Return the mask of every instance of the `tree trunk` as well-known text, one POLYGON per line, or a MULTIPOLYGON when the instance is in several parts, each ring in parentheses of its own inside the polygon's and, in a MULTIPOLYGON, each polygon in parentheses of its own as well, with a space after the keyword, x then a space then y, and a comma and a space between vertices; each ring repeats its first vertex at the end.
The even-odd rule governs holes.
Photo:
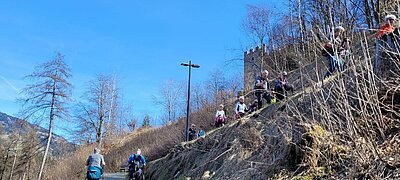
MULTIPOLYGON (((52 98, 51 102, 50 119, 47 143, 45 151, 42 162, 40 170, 38 176, 38 180, 42 179, 43 171, 45 164, 48 152, 49 152, 52 135, 53 125, 54 118, 54 114, 56 90, 56 81, 57 80, 53 79, 54 83, 53 81, 52 98)), ((56 75, 58 74, 56 70, 56 75)))
MULTIPOLYGON (((27 173, 25 172, 29 171, 29 165, 27 165, 27 167, 24 171, 22 176, 22 180, 25 180, 27 173)), ((29 163, 29 162, 28 161, 28 163, 29 163)))
MULTIPOLYGON (((111 90, 109 89, 108 88, 108 93, 112 94, 111 95, 110 99, 110 103, 108 115, 107 127, 106 128, 107 130, 105 136, 105 141, 106 141, 112 138, 112 134, 114 134, 113 130, 110 130, 113 128, 111 127, 113 123, 111 122, 113 105, 114 97, 114 80, 113 78, 113 82, 112 86, 113 86, 111 90)), ((107 87, 110 88, 110 86, 107 87)))
POLYGON ((18 148, 17 146, 16 151, 14 157, 14 158, 11 170, 9 178, 9 180, 12 180, 14 170, 15 166, 18 153, 18 148))
MULTIPOLYGON (((381 1, 377 0, 376 1, 375 3, 374 0, 370 0, 370 6, 372 7, 375 20, 375 21, 379 26, 380 22, 380 2, 381 1)), ((372 26, 374 26, 373 22, 372 21, 372 26)))
POLYGON ((102 140, 103 142, 102 134, 102 130, 104 121, 104 117, 102 115, 100 118, 99 126, 96 133, 97 133, 97 142, 99 147, 102 147, 102 140))
POLYGON ((104 103, 103 98, 104 88, 103 86, 105 85, 101 85, 100 95, 98 97, 98 108, 99 122, 99 126, 96 133, 96 142, 98 143, 98 147, 102 148, 102 131, 104 120, 104 103))
POLYGON ((371 29, 373 28, 372 20, 371 17, 372 17, 371 15, 371 11, 370 6, 368 0, 364 0, 364 8, 366 20, 367 25, 368 23, 368 28, 371 29))
POLYGON ((300 29, 301 41, 300 45, 301 45, 302 50, 303 54, 305 52, 304 41, 304 33, 303 22, 302 18, 301 5, 301 0, 298 0, 298 21, 300 29))
POLYGON ((260 39, 261 52, 261 56, 260 54, 261 58, 260 69, 260 74, 263 70, 264 62, 264 52, 265 50, 263 44, 263 39, 265 38, 260 38, 259 41, 260 39))
POLYGON ((3 166, 4 166, 1 172, 0 180, 4 179, 3 178, 3 174, 4 175, 6 169, 7 163, 9 156, 10 147, 6 149, 8 150, 7 151, 5 160, 3 162, 3 166))
POLYGON ((27 179, 31 179, 29 178, 30 176, 31 165, 32 159, 29 159, 28 161, 26 170, 24 172, 23 180, 25 180, 25 178, 27 179))

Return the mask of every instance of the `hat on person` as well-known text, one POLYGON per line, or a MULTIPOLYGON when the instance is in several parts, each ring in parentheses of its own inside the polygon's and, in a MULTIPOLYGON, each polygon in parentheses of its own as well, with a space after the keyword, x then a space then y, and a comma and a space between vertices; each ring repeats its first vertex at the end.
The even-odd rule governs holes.
POLYGON ((285 71, 283 71, 282 74, 283 76, 287 76, 289 74, 285 71))
POLYGON ((267 74, 268 75, 269 74, 268 70, 264 70, 263 69, 262 74, 267 74))
POLYGON ((244 100, 244 96, 240 96, 239 99, 240 100, 244 100))
POLYGON ((346 31, 345 30, 342 26, 338 26, 336 27, 335 28, 335 32, 339 31, 340 30, 342 32, 346 31))
POLYGON ((397 19, 395 15, 390 14, 386 16, 385 17, 385 21, 394 20, 396 20, 397 19))

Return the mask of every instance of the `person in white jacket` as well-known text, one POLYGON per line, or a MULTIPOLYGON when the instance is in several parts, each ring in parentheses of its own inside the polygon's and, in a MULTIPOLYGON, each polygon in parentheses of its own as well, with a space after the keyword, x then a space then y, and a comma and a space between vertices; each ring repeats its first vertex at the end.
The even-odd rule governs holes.
POLYGON ((242 96, 239 97, 239 102, 236 104, 235 109, 235 113, 237 118, 239 118, 243 117, 248 110, 248 109, 245 103, 244 102, 244 97, 242 96))
POLYGON ((224 125, 226 121, 226 117, 224 109, 224 105, 222 104, 220 104, 219 108, 216 113, 215 116, 215 120, 214 125, 217 127, 222 126, 224 125))

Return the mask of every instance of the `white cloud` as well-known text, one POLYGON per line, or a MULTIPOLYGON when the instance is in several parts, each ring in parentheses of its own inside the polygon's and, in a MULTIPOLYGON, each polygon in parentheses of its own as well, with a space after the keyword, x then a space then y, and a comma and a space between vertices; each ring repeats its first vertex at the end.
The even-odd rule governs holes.
POLYGON ((0 75, 0 78, 13 90, 17 93, 19 93, 19 92, 18 88, 17 88, 4 77, 0 75))
POLYGON ((18 88, 16 87, 9 81, 3 76, 0 75, 0 80, 1 78, 0 85, 0 100, 14 101, 17 97, 19 93, 20 92, 18 88))

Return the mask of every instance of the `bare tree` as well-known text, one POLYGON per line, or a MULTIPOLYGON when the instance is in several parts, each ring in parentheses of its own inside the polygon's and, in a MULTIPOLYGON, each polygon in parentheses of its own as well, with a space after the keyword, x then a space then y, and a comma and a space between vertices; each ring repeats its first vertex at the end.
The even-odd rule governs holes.
POLYGON ((130 131, 133 132, 135 130, 137 123, 137 119, 136 118, 132 118, 128 123, 127 121, 127 125, 130 131))
POLYGON ((41 145, 38 137, 36 133, 37 131, 36 129, 32 128, 28 128, 28 132, 24 136, 22 139, 21 146, 22 144, 21 150, 21 154, 18 166, 20 167, 19 172, 21 176, 22 173, 22 179, 33 179, 33 173, 36 173, 38 170, 35 165, 40 163, 36 160, 41 149, 41 145))
POLYGON ((134 131, 135 127, 136 127, 137 119, 133 114, 132 109, 133 109, 132 105, 125 102, 124 100, 125 98, 121 95, 119 99, 119 105, 118 107, 116 120, 117 122, 117 134, 118 136, 123 135, 128 132, 130 132, 134 131))
POLYGON ((153 96, 153 100, 155 105, 159 106, 163 109, 165 114, 164 118, 162 118, 164 124, 168 124, 178 119, 179 117, 179 106, 181 103, 181 97, 183 97, 183 93, 182 91, 184 88, 182 83, 176 82, 169 80, 171 81, 168 81, 164 82, 160 89, 160 96, 153 96))
MULTIPOLYGON (((202 84, 197 83, 193 85, 191 90, 192 90, 191 96, 192 94, 191 101, 192 101, 191 104, 192 107, 190 108, 194 111, 198 111, 206 104, 207 104, 205 95, 204 90, 201 85, 202 84)), ((184 107, 180 109, 184 109, 183 110, 187 107, 184 107)))
POLYGON ((205 84, 205 88, 206 88, 209 94, 207 94, 209 102, 216 107, 218 104, 225 103, 226 101, 225 91, 227 90, 227 83, 224 72, 219 69, 215 69, 214 71, 210 73, 209 78, 205 84))
POLYGON ((119 95, 118 91, 117 84, 116 76, 114 75, 112 76, 110 76, 110 82, 111 82, 108 86, 109 97, 108 99, 109 103, 107 116, 106 130, 105 139, 111 139, 116 137, 117 135, 117 125, 118 105, 119 105, 118 100, 119 95))
POLYGON ((103 138, 105 130, 113 131, 112 130, 113 123, 115 125, 115 121, 117 111, 116 110, 117 101, 116 100, 118 92, 116 90, 115 85, 115 80, 112 76, 104 75, 98 75, 95 80, 90 81, 86 92, 84 95, 86 101, 79 104, 80 112, 83 112, 77 115, 77 119, 79 123, 78 131, 85 133, 90 133, 86 136, 91 137, 90 134, 95 133, 95 142, 101 147, 103 142, 103 138))
MULTIPOLYGON (((18 144, 19 138, 19 133, 17 136, 14 132, 9 139, 3 142, 2 141, 2 146, 1 148, 2 152, 1 154, 3 158, 2 159, 2 164, 0 174, 0 180, 2 180, 6 173, 7 168, 10 168, 10 175, 12 174, 13 168, 14 167, 9 167, 10 165, 9 166, 10 161, 9 161, 15 153, 15 148, 18 144)), ((11 165, 12 166, 14 163, 11 165)))
POLYGON ((55 118, 62 119, 68 114, 65 107, 70 95, 71 84, 67 81, 71 76, 69 67, 64 60, 64 55, 58 52, 53 59, 37 66, 32 74, 28 75, 27 78, 30 78, 34 83, 27 86, 22 92, 27 96, 24 98, 23 113, 28 117, 39 114, 48 118, 49 124, 47 138, 47 143, 40 170, 38 174, 38 179, 41 179, 47 156, 50 149, 50 144, 52 137, 55 118))
POLYGON ((264 59, 265 49, 262 45, 270 40, 268 34, 269 30, 270 22, 271 11, 265 6, 261 5, 256 6, 250 5, 248 5, 247 10, 247 15, 244 20, 242 25, 245 31, 251 39, 253 39, 256 45, 261 47, 260 60, 260 64, 258 65, 261 73, 264 66, 264 59))
POLYGON ((145 115, 143 120, 142 127, 150 127, 150 116, 149 115, 145 115))

